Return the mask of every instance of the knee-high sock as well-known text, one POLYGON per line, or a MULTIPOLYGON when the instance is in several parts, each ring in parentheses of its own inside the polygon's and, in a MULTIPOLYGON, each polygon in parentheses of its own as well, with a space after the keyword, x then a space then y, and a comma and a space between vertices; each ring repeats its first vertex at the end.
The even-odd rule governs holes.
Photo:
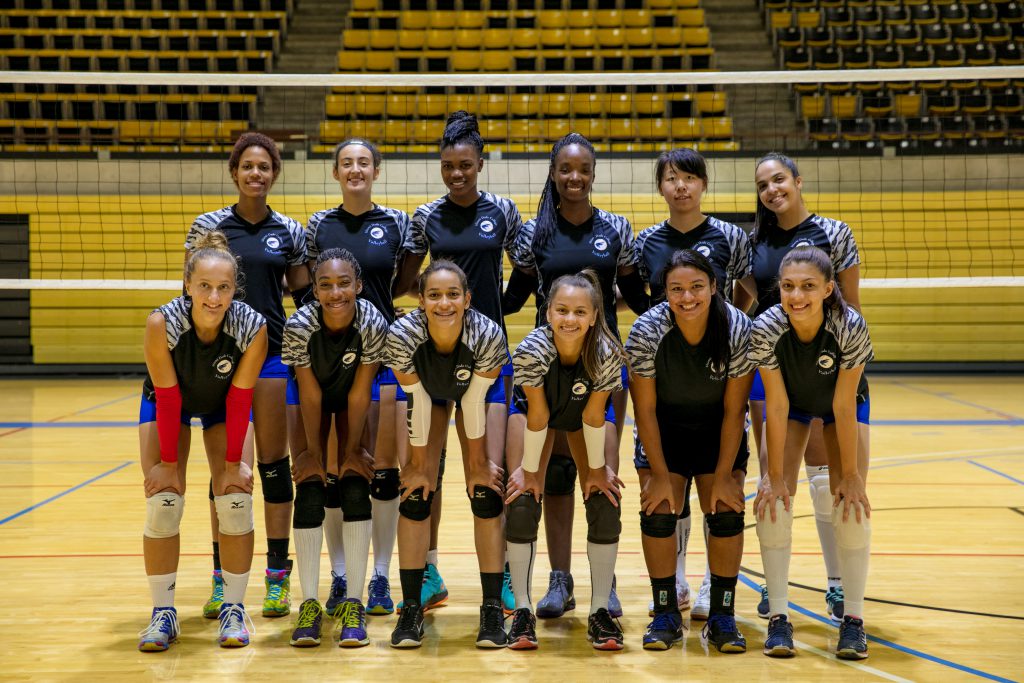
POLYGON ((303 600, 318 599, 318 588, 320 573, 320 555, 323 542, 323 525, 313 528, 298 528, 293 530, 299 578, 303 600))
POLYGON ((507 542, 507 557, 510 571, 512 588, 515 597, 516 609, 527 608, 533 610, 531 587, 532 572, 536 554, 536 542, 528 543, 517 543, 507 542))
POLYGON ((400 498, 384 501, 373 498, 371 502, 372 506, 372 544, 374 556, 374 572, 383 576, 388 577, 396 540, 400 498))
POLYGON ((591 615, 601 608, 607 609, 613 580, 617 555, 618 543, 606 544, 599 544, 588 542, 587 549, 591 572, 592 596, 590 610, 591 615))
POLYGON ((342 533, 343 523, 343 515, 340 508, 325 508, 324 533, 333 573, 342 577, 346 572, 346 563, 344 542, 342 533))
POLYGON ((346 568, 348 580, 348 597, 362 601, 362 594, 365 587, 370 541, 372 520, 363 520, 352 522, 344 522, 342 532, 346 554, 346 568))

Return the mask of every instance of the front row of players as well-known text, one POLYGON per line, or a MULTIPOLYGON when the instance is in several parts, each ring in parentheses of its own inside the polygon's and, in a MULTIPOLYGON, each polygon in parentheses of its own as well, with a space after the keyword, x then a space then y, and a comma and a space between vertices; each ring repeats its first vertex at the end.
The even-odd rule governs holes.
MULTIPOLYGON (((791 501, 812 418, 823 418, 832 481, 833 517, 847 598, 836 655, 854 660, 868 656, 862 618, 870 542, 869 507, 866 491, 869 404, 863 368, 873 355, 865 322, 841 297, 828 255, 813 247, 799 247, 785 255, 779 273, 781 302, 752 321, 724 300, 710 262, 694 250, 677 250, 661 274, 666 300, 637 319, 623 348, 604 320, 600 284, 591 272, 561 277, 552 285, 545 324, 528 334, 513 355, 516 395, 509 421, 505 464, 487 456, 485 397, 508 357, 501 327, 472 308, 465 274, 450 261, 434 260, 419 278, 419 308, 388 326, 384 316, 359 296, 362 285, 358 261, 344 248, 321 252, 313 269, 314 302, 300 308, 286 324, 282 360, 295 368, 308 446, 292 466, 296 489, 294 519, 298 571, 304 600, 292 645, 318 645, 323 613, 317 594, 325 506, 330 496, 340 497, 350 586, 362 586, 369 546, 373 460, 362 444, 372 381, 383 363, 393 370, 407 401, 411 457, 401 470, 398 538, 403 605, 390 644, 398 648, 418 647, 424 636, 421 594, 433 499, 448 420, 431 419, 436 407, 454 403, 483 591, 477 646, 531 649, 538 647, 530 583, 548 461, 556 431, 564 431, 578 469, 586 511, 593 592, 587 634, 595 649, 622 649, 622 629, 608 611, 621 525, 620 480, 604 459, 606 412, 611 392, 621 389, 621 367, 628 362, 636 422, 637 462, 641 463, 640 528, 653 597, 651 622, 642 640, 646 649, 667 650, 684 635, 675 587, 676 527, 688 480, 694 480, 710 532, 711 608, 703 636, 721 652, 744 652, 747 645, 735 622, 734 605, 745 523, 743 483, 747 469, 746 404, 755 371, 760 371, 766 390, 767 466, 754 502, 770 608, 765 655, 795 655, 787 594, 793 516, 791 501), (506 548, 516 602, 510 630, 504 629, 501 593, 506 548), (339 454, 329 462, 327 444, 333 424, 339 454)), ((251 625, 243 605, 253 551, 252 458, 242 453, 255 382, 267 350, 264 318, 234 298, 238 268, 222 234, 213 231, 198 240, 186 261, 185 286, 190 298, 179 297, 150 314, 144 349, 148 371, 140 415, 141 455, 148 501, 143 552, 155 609, 138 645, 144 651, 164 651, 180 632, 173 605, 189 439, 181 424, 202 420, 218 518, 225 593, 218 640, 225 648, 248 645, 251 625)), ((368 644, 359 596, 350 597, 342 607, 341 645, 368 644)))

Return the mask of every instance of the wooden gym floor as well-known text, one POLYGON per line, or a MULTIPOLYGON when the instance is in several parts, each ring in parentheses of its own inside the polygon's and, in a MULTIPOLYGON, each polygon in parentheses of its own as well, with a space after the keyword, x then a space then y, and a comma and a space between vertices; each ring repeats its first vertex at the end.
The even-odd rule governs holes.
MULTIPOLYGON (((326 639, 319 649, 299 650, 287 645, 295 615, 273 621, 257 616, 253 645, 242 650, 224 651, 215 645, 216 623, 201 618, 200 607, 208 594, 210 562, 204 459, 192 457, 176 600, 184 636, 166 654, 137 653, 136 633, 146 625, 150 608, 140 545, 144 508, 137 454, 138 379, 0 381, 0 575, 5 578, 0 599, 0 677, 4 680, 208 680, 214 677, 287 680, 325 679, 380 680, 393 676, 484 680, 514 674, 528 679, 763 680, 1024 680, 1019 648, 1024 640, 1024 377, 877 376, 872 378, 872 468, 869 480, 874 532, 867 615, 871 657, 862 663, 840 663, 830 653, 838 633, 822 617, 824 572, 805 485, 798 493, 790 594, 799 655, 785 662, 761 656, 765 622, 755 615, 761 565, 755 534, 748 532, 736 612, 750 648, 744 656, 709 653, 702 645, 697 621, 682 644, 667 652, 646 652, 640 646, 650 592, 639 540, 636 474, 624 456, 624 529, 617 571, 627 649, 620 653, 594 652, 585 641, 589 586, 582 509, 576 515, 574 569, 579 607, 563 618, 539 623, 540 648, 537 652, 479 651, 473 648, 480 592, 467 501, 460 493, 461 467, 449 467, 439 564, 451 594, 449 605, 428 614, 425 646, 417 651, 393 651, 386 645, 395 617, 370 617, 370 647, 342 651, 326 639)), ((247 601, 258 616, 265 545, 261 513, 257 510, 256 555, 247 601)), ((698 587, 706 558, 699 532, 693 534, 687 567, 691 586, 698 587)), ((544 593, 548 566, 542 543, 534 579, 534 599, 544 593)), ((397 552, 392 564, 393 593, 398 594, 397 552)), ((322 599, 330 577, 324 556, 322 599)))

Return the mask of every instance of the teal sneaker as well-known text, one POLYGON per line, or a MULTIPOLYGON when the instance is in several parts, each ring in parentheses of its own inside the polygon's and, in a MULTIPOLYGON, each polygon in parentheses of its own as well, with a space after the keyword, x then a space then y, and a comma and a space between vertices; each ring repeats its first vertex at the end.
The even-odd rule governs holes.
POLYGON ((211 596, 203 607, 203 616, 208 619, 217 619, 224 599, 224 583, 221 570, 214 570, 212 576, 212 591, 211 596))
POLYGON ((516 604, 514 594, 511 583, 510 568, 506 562, 503 576, 502 591, 502 603, 504 615, 509 616, 515 612, 516 608, 516 604))
POLYGON ((262 613, 263 617, 275 618, 285 616, 290 613, 290 583, 291 561, 289 560, 287 568, 278 570, 266 569, 265 583, 266 589, 266 595, 263 602, 262 613))

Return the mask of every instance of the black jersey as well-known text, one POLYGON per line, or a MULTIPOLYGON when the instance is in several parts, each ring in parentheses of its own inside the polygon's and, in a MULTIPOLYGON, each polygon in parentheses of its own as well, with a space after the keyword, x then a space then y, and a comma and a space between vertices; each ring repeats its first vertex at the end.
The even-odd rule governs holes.
POLYGON ((473 204, 467 207, 460 206, 445 196, 417 208, 412 219, 412 228, 417 240, 429 245, 431 259, 447 258, 465 271, 472 296, 472 306, 505 330, 501 302, 503 279, 503 251, 508 251, 522 230, 522 222, 518 209, 512 200, 483 191, 473 204))
POLYGON ((640 232, 635 242, 639 270, 643 279, 649 285, 652 305, 664 301, 665 297, 661 281, 663 269, 677 250, 684 249, 695 249, 709 260, 715 273, 719 292, 729 301, 732 297, 733 283, 746 277, 751 271, 752 254, 748 236, 740 227, 709 216, 702 224, 685 233, 673 228, 667 220, 640 232))
POLYGON ((641 377, 656 379, 657 409, 659 423, 698 428, 721 424, 724 413, 724 396, 728 378, 742 377, 753 372, 756 366, 748 357, 751 332, 751 323, 748 316, 726 303, 729 329, 729 354, 728 367, 715 367, 704 342, 692 347, 684 337, 667 302, 663 302, 639 317, 632 327, 625 346, 632 371, 641 377))
MULTIPOLYGON (((866 322, 854 308, 848 306, 845 317, 841 311, 826 308, 823 324, 812 341, 805 343, 798 339, 781 305, 775 305, 759 316, 753 323, 750 357, 757 365, 769 369, 781 369, 791 407, 814 416, 823 416, 833 413, 833 400, 839 369, 851 369, 865 364, 873 358, 873 351, 866 322)), ((865 399, 868 391, 866 378, 862 374, 857 393, 858 404, 865 399)))
POLYGON ((249 223, 237 213, 235 205, 223 209, 203 214, 196 218, 186 237, 185 247, 190 250, 200 235, 218 229, 226 235, 231 250, 240 260, 243 294, 240 298, 266 318, 268 329, 268 356, 280 355, 285 317, 282 280, 288 267, 303 264, 307 260, 305 233, 298 222, 268 208, 268 215, 258 223, 249 223))
POLYGON ((309 219, 306 230, 308 258, 315 259, 322 252, 330 248, 345 248, 353 254, 360 265, 363 289, 360 295, 374 305, 390 324, 395 318, 392 291, 399 261, 405 253, 426 254, 426 245, 411 228, 410 218, 406 212, 376 205, 369 211, 357 216, 351 214, 342 207, 315 212, 309 219))
MULTIPOLYGON (((233 301, 226 312, 220 332, 212 343, 204 344, 197 336, 191 317, 192 303, 190 298, 181 296, 155 309, 164 316, 167 345, 171 353, 184 411, 192 415, 206 415, 224 409, 228 390, 240 359, 259 331, 266 323, 264 317, 249 306, 239 301, 233 301)), ((147 373, 143 387, 144 396, 149 400, 155 400, 154 383, 147 373)))
POLYGON ((617 273, 620 268, 637 265, 637 257, 634 249, 632 228, 625 217, 594 208, 592 217, 580 225, 573 225, 558 214, 558 228, 543 249, 534 244, 535 219, 528 220, 510 252, 510 258, 515 265, 526 270, 535 270, 538 276, 537 307, 537 326, 543 325, 548 292, 553 281, 562 275, 575 274, 587 268, 593 269, 597 274, 602 290, 606 320, 613 332, 617 334, 617 321, 615 287, 617 273))
POLYGON ((560 362, 550 325, 546 325, 530 332, 517 347, 513 355, 514 381, 515 385, 543 388, 549 409, 549 428, 576 432, 582 428, 582 413, 592 392, 610 392, 622 389, 621 380, 622 359, 604 344, 600 354, 602 361, 599 377, 592 378, 587 374, 581 357, 573 366, 565 366, 560 362))
POLYGON ((444 354, 437 351, 428 333, 426 315, 420 308, 396 320, 390 327, 387 338, 387 365, 397 372, 418 375, 420 382, 432 398, 458 401, 466 391, 474 372, 484 374, 502 366, 506 362, 508 354, 505 336, 498 324, 471 308, 466 310, 459 341, 452 353, 444 354))
POLYGON ((843 222, 813 214, 793 229, 785 230, 777 227, 770 229, 764 239, 753 245, 753 273, 757 288, 758 302, 755 317, 781 301, 777 284, 781 260, 792 249, 803 246, 816 246, 828 254, 836 274, 860 263, 858 249, 850 227, 843 222))
POLYGON ((338 412, 346 409, 348 397, 359 365, 378 363, 384 361, 388 323, 380 312, 368 301, 359 298, 353 320, 347 330, 336 336, 329 333, 324 324, 322 309, 318 302, 307 304, 292 314, 285 325, 282 361, 286 365, 311 368, 322 391, 322 411, 338 412))

